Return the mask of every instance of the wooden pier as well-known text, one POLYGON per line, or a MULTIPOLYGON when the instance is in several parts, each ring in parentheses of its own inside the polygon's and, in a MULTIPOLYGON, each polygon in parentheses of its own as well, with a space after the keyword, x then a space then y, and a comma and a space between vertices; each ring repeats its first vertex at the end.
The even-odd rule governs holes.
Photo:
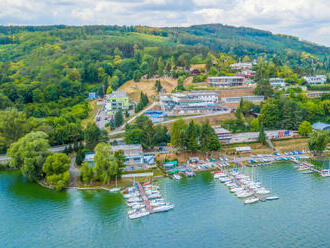
POLYGON ((145 194, 144 190, 141 184, 139 183, 141 182, 137 182, 138 188, 142 197, 142 198, 144 201, 146 206, 149 213, 153 213, 153 210, 150 204, 149 200, 145 194))

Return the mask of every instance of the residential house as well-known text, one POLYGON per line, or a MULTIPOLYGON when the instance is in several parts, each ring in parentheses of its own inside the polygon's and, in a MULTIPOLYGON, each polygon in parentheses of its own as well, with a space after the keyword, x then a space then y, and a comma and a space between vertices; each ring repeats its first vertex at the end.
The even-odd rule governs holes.
POLYGON ((269 81, 272 87, 285 87, 286 83, 285 85, 285 82, 283 78, 270 78, 269 81))
POLYGON ((230 68, 236 70, 251 70, 253 65, 252 64, 251 62, 246 62, 248 63, 235 63, 230 65, 230 68))
POLYGON ((132 105, 130 102, 130 100, 127 93, 125 92, 120 91, 116 91, 106 96, 106 101, 105 108, 108 113, 110 116, 111 118, 117 111, 124 110, 128 110, 132 105))
POLYGON ((243 86, 243 85, 245 78, 241 76, 223 76, 219 77, 208 77, 207 81, 210 86, 213 87, 238 87, 243 86))
POLYGON ((327 76, 325 75, 316 75, 314 76, 307 76, 303 77, 308 84, 315 85, 324 84, 327 80, 327 76))

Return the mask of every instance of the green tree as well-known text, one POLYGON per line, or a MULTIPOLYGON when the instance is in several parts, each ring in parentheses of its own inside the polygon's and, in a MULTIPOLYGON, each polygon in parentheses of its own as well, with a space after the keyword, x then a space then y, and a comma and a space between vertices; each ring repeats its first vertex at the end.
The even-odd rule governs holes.
POLYGON ((311 133, 313 129, 311 123, 307 121, 303 121, 299 126, 298 130, 299 134, 303 136, 307 136, 311 133))
POLYGON ((270 84, 268 80, 262 80, 258 82, 254 92, 255 92, 256 95, 262 95, 266 97, 270 97, 272 96, 274 92, 271 85, 270 84))
POLYGON ((99 142, 105 142, 109 140, 108 135, 106 131, 101 129, 97 127, 95 123, 88 123, 88 124, 85 130, 84 131, 84 139, 87 147, 91 152, 99 142))
POLYGON ((48 149, 49 148, 48 139, 47 141, 48 136, 43 132, 39 131, 37 132, 32 132, 19 139, 19 140, 11 145, 7 152, 7 156, 11 158, 9 163, 10 167, 20 169, 22 173, 28 180, 32 181, 36 181, 42 177, 42 167, 47 157, 50 153, 48 149))
POLYGON ((115 126, 118 127, 122 125, 123 123, 123 116, 122 111, 117 111, 115 114, 114 118, 115 120, 115 126))
POLYGON ((258 140, 261 144, 266 145, 266 136, 264 130, 263 124, 259 124, 260 127, 259 132, 258 140))
POLYGON ((82 181, 84 183, 89 183, 93 180, 94 176, 94 173, 92 167, 91 168, 87 162, 84 162, 81 167, 79 171, 79 177, 80 181, 82 181))
POLYGON ((201 151, 204 152, 209 152, 216 151, 220 150, 221 146, 221 145, 217 136, 214 130, 210 124, 209 121, 204 121, 201 126, 200 137, 200 143, 201 151))
POLYGON ((46 175, 46 181, 49 185, 53 187, 58 191, 62 190, 63 188, 69 184, 70 180, 70 173, 69 171, 71 159, 65 154, 63 153, 56 153, 49 156, 48 156, 42 168, 43 171, 46 175))
POLYGON ((94 160, 96 165, 94 169, 95 173, 94 174, 96 180, 101 181, 105 184, 111 183, 110 182, 110 180, 116 177, 120 177, 122 169, 124 166, 124 162, 123 164, 124 159, 123 154, 122 152, 116 153, 113 152, 111 148, 110 144, 105 143, 101 143, 96 146, 95 151, 95 155, 94 160))
POLYGON ((314 131, 309 139, 308 144, 309 150, 313 152, 315 156, 318 153, 322 153, 326 148, 327 144, 329 141, 329 132, 327 131, 314 131))
POLYGON ((184 136, 185 138, 185 131, 187 127, 187 125, 185 121, 181 119, 176 121, 171 125, 171 142, 172 146, 180 149, 184 149, 185 143, 184 136))
POLYGON ((199 127, 194 121, 190 121, 188 125, 188 126, 184 132, 184 136, 185 142, 184 140, 186 150, 189 152, 195 152, 197 151, 199 147, 198 141, 199 135, 199 131, 200 133, 199 127))

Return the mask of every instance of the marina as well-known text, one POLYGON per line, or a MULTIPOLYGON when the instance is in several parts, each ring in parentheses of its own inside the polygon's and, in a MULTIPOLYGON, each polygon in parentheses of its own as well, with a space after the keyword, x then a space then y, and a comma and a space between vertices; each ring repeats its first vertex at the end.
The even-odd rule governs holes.
POLYGON ((238 198, 243 200, 244 204, 251 204, 259 201, 276 200, 280 198, 277 196, 268 195, 272 192, 262 186, 261 183, 250 178, 249 176, 242 173, 237 169, 235 170, 230 170, 216 171, 214 174, 214 179, 218 180, 226 185, 231 193, 232 193, 238 198))
POLYGON ((127 189, 123 191, 123 198, 126 199, 127 205, 130 209, 128 211, 128 215, 129 219, 137 219, 148 215, 154 213, 162 212, 166 212, 174 208, 174 205, 167 203, 162 197, 159 191, 159 187, 152 184, 152 181, 148 181, 142 184, 139 182, 134 182, 132 187, 128 187, 127 189))

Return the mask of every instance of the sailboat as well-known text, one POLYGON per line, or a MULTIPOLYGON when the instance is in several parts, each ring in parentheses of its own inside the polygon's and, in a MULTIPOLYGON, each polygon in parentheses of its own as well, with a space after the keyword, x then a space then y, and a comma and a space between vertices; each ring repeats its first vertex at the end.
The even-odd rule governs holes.
POLYGON ((328 169, 323 169, 320 174, 321 176, 326 177, 330 177, 330 167, 329 169, 330 159, 328 162, 328 169))
POLYGON ((119 191, 122 189, 119 187, 117 187, 117 175, 116 178, 116 187, 114 188, 109 189, 109 192, 114 193, 119 191))

